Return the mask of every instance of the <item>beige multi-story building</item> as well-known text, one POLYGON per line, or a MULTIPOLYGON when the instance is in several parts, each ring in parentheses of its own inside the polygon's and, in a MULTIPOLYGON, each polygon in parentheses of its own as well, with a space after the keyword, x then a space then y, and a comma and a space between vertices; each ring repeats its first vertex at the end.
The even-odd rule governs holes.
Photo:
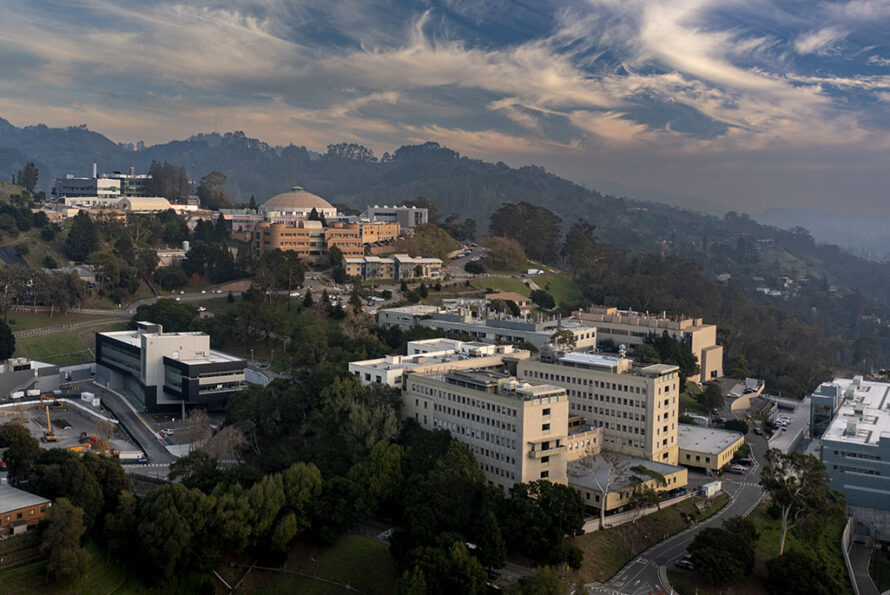
POLYGON ((723 376, 723 347, 717 344, 717 325, 703 323, 702 318, 672 317, 665 314, 650 314, 608 307, 593 306, 587 309, 573 312, 573 316, 596 327, 600 342, 610 340, 617 344, 624 344, 631 347, 642 344, 651 333, 659 335, 665 332, 670 336, 685 343, 697 358, 701 369, 700 381, 705 382, 723 376))
POLYGON ((293 225, 264 221, 257 224, 254 233, 254 245, 259 255, 277 249, 297 252, 300 258, 310 265, 321 265, 327 263, 328 259, 327 246, 325 239, 325 229, 320 221, 306 220, 296 220, 293 225))
POLYGON ((395 222, 388 222, 364 221, 360 221, 361 229, 361 239, 363 244, 367 245, 383 241, 394 240, 399 237, 401 230, 399 223, 395 222))
POLYGON ((382 358, 349 362, 349 372, 355 375, 363 385, 384 384, 396 388, 402 388, 404 379, 409 373, 425 375, 433 373, 442 374, 451 371, 465 369, 501 369, 509 362, 513 362, 513 368, 518 360, 530 357, 530 351, 516 349, 511 345, 494 345, 448 339, 443 338, 408 342, 408 355, 388 355, 382 358))
POLYGON ((567 484, 568 399, 565 390, 557 386, 520 382, 507 374, 478 370, 464 370, 429 376, 410 374, 406 377, 403 393, 404 416, 415 420, 426 429, 446 429, 457 440, 470 447, 490 484, 506 490, 515 484, 543 479, 562 484, 567 484))
POLYGON ((357 258, 364 256, 364 247, 362 241, 362 233, 361 224, 354 222, 349 223, 341 222, 332 222, 324 231, 325 243, 328 253, 336 245, 339 249, 344 257, 357 258))
POLYGON ((662 364, 640 365, 627 358, 605 356, 586 352, 562 352, 543 350, 540 359, 519 361, 517 368, 517 377, 532 382, 545 382, 566 388, 570 414, 580 416, 589 424, 603 430, 602 449, 671 465, 678 464, 678 424, 679 370, 677 366, 662 364))

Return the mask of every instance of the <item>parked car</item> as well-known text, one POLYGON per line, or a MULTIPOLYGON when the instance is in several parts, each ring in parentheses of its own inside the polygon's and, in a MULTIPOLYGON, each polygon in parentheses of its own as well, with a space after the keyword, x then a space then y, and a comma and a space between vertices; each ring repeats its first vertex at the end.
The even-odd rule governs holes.
POLYGON ((686 570, 690 571, 694 571, 695 567, 691 560, 687 559, 682 559, 675 562, 675 567, 686 570))
POLYGON ((757 435, 762 435, 763 433, 762 429, 758 426, 752 426, 752 431, 757 435))
POLYGON ((735 474, 744 474, 747 472, 747 468, 742 465, 736 464, 735 464, 730 467, 729 472, 735 474))
POLYGON ((200 312, 204 312, 208 309, 207 308, 203 306, 200 306, 196 309, 200 312))

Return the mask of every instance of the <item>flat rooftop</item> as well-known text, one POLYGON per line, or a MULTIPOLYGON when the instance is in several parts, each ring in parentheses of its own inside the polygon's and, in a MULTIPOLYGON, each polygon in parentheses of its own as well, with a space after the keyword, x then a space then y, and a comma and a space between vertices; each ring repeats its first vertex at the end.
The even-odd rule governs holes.
POLYGON ((441 382, 464 387, 488 393, 500 395, 506 397, 528 400, 550 395, 555 396, 562 396, 566 394, 564 388, 546 384, 533 384, 529 382, 520 381, 511 375, 499 372, 481 369, 467 369, 469 370, 453 371, 446 374, 434 374, 427 376, 441 382))
POLYGON ((739 432, 703 427, 695 425, 680 423, 678 427, 678 445, 680 449, 717 455, 736 443, 743 435, 739 432))
POLYGON ((417 304, 419 305, 404 306, 400 307, 381 309, 380 312, 393 313, 413 314, 413 315, 434 313, 439 311, 438 306, 424 305, 417 304))
MULTIPOLYGON (((612 470, 610 465, 603 460, 596 461, 598 455, 569 462, 567 466, 568 483, 573 486, 583 487, 598 492, 608 479, 608 475, 612 470)), ((610 455, 614 455, 619 464, 629 470, 624 478, 613 481, 609 488, 609 492, 614 492, 629 486, 633 483, 631 468, 640 466, 665 476, 685 470, 685 468, 635 457, 610 453, 610 455)), ((651 479, 645 475, 644 480, 651 479)))
POLYGON ((0 514, 9 512, 27 507, 49 503, 51 500, 44 498, 5 484, 0 484, 0 514))
POLYGON ((199 331, 189 332, 165 332, 161 333, 145 332, 141 332, 137 330, 126 330, 122 331, 113 331, 96 333, 137 347, 141 347, 141 335, 151 338, 166 338, 181 337, 208 336, 204 333, 199 331))
POLYGON ((832 441, 874 446, 878 445, 882 437, 890 439, 890 387, 889 383, 862 380, 858 387, 853 379, 835 378, 832 382, 840 387, 843 399, 839 408, 822 437, 823 442, 832 441), (855 433, 850 431, 852 421, 858 422, 855 433), (857 411, 861 412, 861 418, 857 411))
POLYGON ((194 365, 206 363, 240 362, 245 360, 239 357, 222 352, 210 350, 206 356, 200 357, 176 358, 170 358, 187 364, 194 365))
POLYGON ((571 352, 558 359, 562 362, 581 364, 601 368, 615 368, 619 366, 621 358, 617 357, 597 354, 586 352, 571 352))

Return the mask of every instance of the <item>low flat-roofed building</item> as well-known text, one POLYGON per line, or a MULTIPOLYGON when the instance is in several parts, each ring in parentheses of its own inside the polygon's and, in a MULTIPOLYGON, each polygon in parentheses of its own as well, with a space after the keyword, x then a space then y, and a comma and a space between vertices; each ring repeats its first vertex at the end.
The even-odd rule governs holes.
POLYGON ((411 229, 419 225, 428 223, 428 209, 410 206, 382 206, 374 205, 366 208, 363 216, 371 221, 389 223, 397 223, 403 229, 411 229))
POLYGON ((566 484, 568 421, 568 404, 564 389, 550 385, 525 383, 505 374, 482 370, 462 370, 439 375, 408 374, 402 394, 404 417, 415 420, 426 429, 447 429, 454 439, 467 445, 473 452, 489 483, 508 491, 514 484, 546 479, 555 483, 566 484))
POLYGON ((679 464, 689 467, 695 467, 717 471, 721 470, 730 464, 735 454, 745 442, 744 436, 740 432, 702 427, 690 424, 679 424, 678 436, 679 450, 679 464))
POLYGON ((96 379, 98 383, 122 394, 149 412, 180 412, 187 406, 201 405, 213 409, 223 409, 228 397, 246 387, 245 372, 246 363, 243 359, 211 349, 209 335, 202 332, 164 332, 162 326, 148 322, 139 322, 136 330, 104 332, 96 332, 96 379))
POLYGON ((382 309, 378 311, 378 323, 382 326, 387 327, 396 326, 403 330, 409 330, 418 324, 421 319, 428 317, 439 311, 438 306, 417 304, 417 305, 406 306, 382 309))
POLYGON ((48 517, 52 504, 50 500, 11 486, 6 484, 0 484, 0 535, 20 534, 35 526, 48 517))
POLYGON ((363 385, 383 384, 402 389, 404 376, 409 373, 420 374, 443 373, 454 370, 504 368, 506 358, 510 358, 513 362, 530 357, 530 351, 514 349, 512 345, 491 345, 439 339, 433 339, 438 350, 429 352, 416 343, 431 345, 425 341, 408 343, 408 355, 388 355, 383 358, 359 361, 349 363, 349 372, 358 377, 363 385))
MULTIPOLYGON (((605 498, 606 515, 619 512, 632 503, 635 490, 650 488, 657 492, 667 491, 686 486, 688 479, 688 473, 686 468, 654 461, 622 455, 613 455, 614 464, 627 472, 612 481, 605 498), (646 474, 632 472, 632 467, 644 467, 650 471, 665 477, 665 484, 661 486, 656 479, 646 474)), ((569 486, 578 492, 586 506, 599 510, 602 506, 602 486, 606 485, 610 473, 615 473, 608 463, 595 464, 589 459, 580 459, 569 462, 567 472, 569 486)))
POLYGON ((685 343, 697 358, 701 369, 700 381, 705 382, 723 376, 723 347, 717 344, 717 325, 704 323, 702 319, 680 316, 670 316, 663 312, 659 313, 638 312, 631 310, 621 310, 614 307, 592 306, 587 309, 572 312, 574 316, 597 327, 600 341, 611 341, 618 345, 623 344, 632 347, 642 344, 650 334, 660 335, 665 332, 670 336, 685 343))
POLYGON ((846 500, 848 513, 865 526, 879 541, 890 542, 890 455, 890 383, 864 380, 860 375, 854 378, 836 378, 831 382, 838 387, 842 398, 836 411, 821 437, 821 458, 830 479, 830 487, 843 493, 846 500))

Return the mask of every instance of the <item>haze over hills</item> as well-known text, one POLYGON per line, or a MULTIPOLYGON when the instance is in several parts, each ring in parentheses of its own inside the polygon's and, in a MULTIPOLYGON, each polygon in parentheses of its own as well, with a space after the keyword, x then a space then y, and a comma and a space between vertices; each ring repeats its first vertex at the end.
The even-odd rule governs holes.
POLYGON ((806 228, 817 242, 827 244, 835 244, 865 259, 884 262, 890 258, 890 217, 814 209, 792 208, 773 208, 754 215, 755 219, 762 223, 785 229, 790 229, 797 226, 806 228))

